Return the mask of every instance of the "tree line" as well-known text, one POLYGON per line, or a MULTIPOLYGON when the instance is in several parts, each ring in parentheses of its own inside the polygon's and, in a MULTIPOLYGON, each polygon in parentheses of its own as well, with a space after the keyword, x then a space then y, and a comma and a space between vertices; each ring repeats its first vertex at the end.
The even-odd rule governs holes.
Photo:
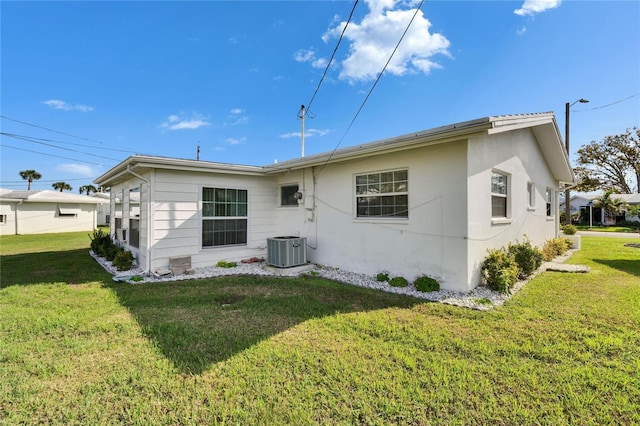
MULTIPOLYGON (((30 191, 31 189, 31 185, 34 180, 38 180, 42 178, 41 174, 35 170, 25 170, 19 172, 22 179, 28 181, 28 186, 27 190, 30 191)), ((108 192, 109 188, 101 186, 96 187, 90 184, 88 185, 84 185, 79 187, 79 193, 81 194, 85 193, 88 195, 98 192, 108 192)), ((55 190, 59 190, 61 192, 65 191, 70 191, 73 189, 71 185, 63 181, 59 181, 52 184, 52 186, 55 190)))

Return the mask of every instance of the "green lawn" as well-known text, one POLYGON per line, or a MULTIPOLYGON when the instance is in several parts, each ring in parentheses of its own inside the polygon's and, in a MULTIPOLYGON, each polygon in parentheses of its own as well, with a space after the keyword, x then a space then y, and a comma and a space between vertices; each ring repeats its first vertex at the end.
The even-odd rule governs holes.
POLYGON ((569 260, 592 267, 591 274, 541 273, 504 306, 485 312, 417 300, 339 284, 317 278, 298 279, 239 277, 137 285, 115 282, 88 254, 88 236, 81 233, 35 237, 13 236, 0 238, 0 424, 295 424, 505 424, 640 424, 640 249, 623 245, 638 240, 582 237, 583 249, 569 260))

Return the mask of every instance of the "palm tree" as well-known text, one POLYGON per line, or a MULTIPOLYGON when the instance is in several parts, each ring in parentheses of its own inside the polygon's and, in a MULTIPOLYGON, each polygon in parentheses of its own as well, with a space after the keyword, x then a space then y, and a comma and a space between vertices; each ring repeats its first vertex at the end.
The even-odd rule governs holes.
POLYGON ((106 186, 100 185, 99 187, 98 185, 97 192, 103 193, 106 193, 110 191, 110 186, 106 186))
POLYGON ((96 194, 97 190, 95 186, 91 185, 84 185, 79 188, 79 193, 81 194, 86 191, 86 195, 89 196, 92 192, 96 194))
POLYGON ((41 174, 34 170, 23 170, 25 171, 20 171, 19 173, 22 178, 23 179, 28 181, 28 190, 29 192, 31 188, 31 184, 33 180, 37 180, 41 178, 41 174))
POLYGON ((55 189, 61 191, 59 192, 63 192, 63 190, 72 190, 72 188, 68 183, 60 181, 60 182, 53 183, 52 186, 55 189))
POLYGON ((611 218, 615 219, 615 217, 620 215, 628 208, 628 204, 623 200, 621 198, 613 197, 614 191, 612 190, 607 190, 600 196, 594 199, 594 204, 604 210, 605 214, 605 218, 611 218))

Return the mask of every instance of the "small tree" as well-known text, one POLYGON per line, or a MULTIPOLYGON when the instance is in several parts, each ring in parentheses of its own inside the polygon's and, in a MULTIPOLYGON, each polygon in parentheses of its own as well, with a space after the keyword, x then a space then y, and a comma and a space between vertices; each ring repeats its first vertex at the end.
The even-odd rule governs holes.
POLYGON ((615 217, 620 215, 628 208, 628 204, 623 200, 611 195, 613 195, 613 190, 607 190, 600 196, 594 199, 594 204, 598 207, 602 208, 605 212, 605 216, 611 217, 615 218, 615 217))
POLYGON ((34 170, 23 170, 25 171, 20 171, 19 173, 23 180, 27 180, 28 182, 28 191, 31 190, 31 184, 33 180, 37 180, 41 179, 42 175, 38 172, 34 170))
POLYGON ((61 181, 60 182, 56 182, 52 184, 52 187, 55 189, 61 191, 59 192, 63 192, 63 190, 68 190, 68 191, 72 190, 72 188, 68 183, 61 181))

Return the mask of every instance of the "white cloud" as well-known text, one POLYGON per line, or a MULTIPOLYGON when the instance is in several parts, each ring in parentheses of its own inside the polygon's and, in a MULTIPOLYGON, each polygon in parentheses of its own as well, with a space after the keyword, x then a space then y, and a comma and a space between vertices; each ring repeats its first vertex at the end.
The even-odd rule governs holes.
POLYGON ((246 137, 241 137, 243 138, 228 138, 226 139, 226 143, 230 145, 241 145, 246 143, 246 137))
POLYGON ((525 0, 521 8, 514 10, 514 13, 520 16, 534 15, 543 12, 547 10, 556 8, 560 6, 562 0, 525 0))
POLYGON ((196 129, 201 127, 211 125, 201 114, 193 113, 191 117, 186 117, 183 115, 172 115, 168 116, 166 121, 162 123, 159 127, 170 130, 196 129))
POLYGON ((62 173, 66 173, 79 176, 89 178, 94 178, 97 174, 90 166, 84 165, 74 164, 60 164, 56 166, 56 171, 62 173))
POLYGON ((516 31, 517 34, 519 35, 523 35, 527 30, 527 29, 524 25, 521 29, 516 31))
POLYGON ((71 105, 66 102, 61 100, 51 99, 52 100, 43 101, 43 105, 44 104, 54 109, 68 111, 74 111, 88 112, 93 111, 94 108, 86 105, 81 104, 71 105))
MULTIPOLYGON (((371 11, 358 23, 352 22, 348 26, 343 38, 350 42, 348 55, 340 64, 339 78, 350 82, 374 80, 384 66, 415 12, 410 6, 415 6, 416 2, 402 2, 398 0, 365 0, 371 11)), ((441 34, 430 32, 431 22, 424 15, 420 9, 386 70, 387 73, 399 76, 419 72, 426 74, 440 66, 430 58, 438 54, 449 55, 448 49, 451 43, 441 34)), ((332 38, 338 38, 346 22, 341 22, 326 32, 322 37, 325 42, 332 38)))
MULTIPOLYGON (((332 132, 328 129, 317 129, 311 128, 305 130, 305 137, 307 138, 317 136, 324 136, 332 132)), ((280 135, 280 138, 286 139, 287 138, 301 138, 302 132, 291 132, 284 134, 280 135)))
POLYGON ((230 120, 224 123, 225 126, 235 126, 248 123, 250 118, 244 114, 244 110, 239 108, 235 108, 230 111, 228 118, 230 120))
POLYGON ((294 60, 298 62, 306 62, 311 64, 315 68, 325 68, 329 60, 325 58, 317 58, 316 53, 313 49, 300 49, 294 53, 294 60))

